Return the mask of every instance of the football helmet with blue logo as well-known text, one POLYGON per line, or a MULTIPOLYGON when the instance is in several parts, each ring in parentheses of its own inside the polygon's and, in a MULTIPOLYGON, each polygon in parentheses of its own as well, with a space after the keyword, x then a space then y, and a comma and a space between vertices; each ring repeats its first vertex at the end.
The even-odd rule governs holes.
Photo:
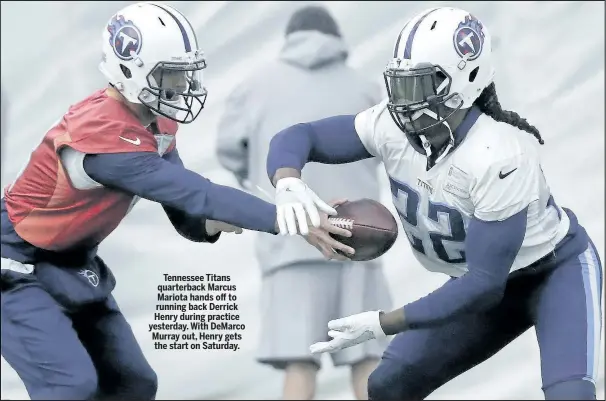
POLYGON ((383 73, 388 94, 388 109, 396 125, 407 134, 422 137, 425 147, 429 148, 424 135, 431 135, 432 128, 444 124, 450 133, 450 144, 454 141, 448 122, 456 111, 470 108, 483 91, 493 80, 494 71, 491 53, 491 36, 485 26, 474 16, 467 11, 448 7, 428 9, 409 20, 400 33, 394 46, 393 57, 383 73))
POLYGON ((112 16, 103 32, 103 54, 99 69, 109 81, 130 103, 146 105, 155 115, 160 115, 181 123, 189 123, 195 120, 204 106, 207 96, 207 92, 203 85, 203 71, 206 67, 206 62, 203 52, 199 49, 196 34, 188 20, 176 9, 160 3, 137 3, 124 8, 112 16))

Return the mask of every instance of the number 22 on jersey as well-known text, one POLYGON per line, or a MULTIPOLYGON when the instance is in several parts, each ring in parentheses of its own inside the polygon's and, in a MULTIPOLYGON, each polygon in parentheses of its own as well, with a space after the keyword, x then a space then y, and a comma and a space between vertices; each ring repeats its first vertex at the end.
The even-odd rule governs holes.
POLYGON ((406 184, 389 177, 390 185, 394 204, 401 219, 404 230, 414 250, 431 259, 437 258, 442 261, 451 264, 466 263, 464 247, 466 235, 464 219, 462 215, 458 210, 441 203, 435 203, 428 199, 424 200, 420 193, 406 184))

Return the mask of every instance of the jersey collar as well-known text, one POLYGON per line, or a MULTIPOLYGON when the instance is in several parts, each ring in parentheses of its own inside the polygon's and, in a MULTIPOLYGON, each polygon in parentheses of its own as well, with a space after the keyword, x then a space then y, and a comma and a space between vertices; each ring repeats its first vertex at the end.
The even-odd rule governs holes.
POLYGON ((473 126, 477 121, 479 117, 482 113, 477 106, 473 105, 461 123, 455 131, 453 136, 455 141, 454 148, 456 148, 464 139, 473 126))

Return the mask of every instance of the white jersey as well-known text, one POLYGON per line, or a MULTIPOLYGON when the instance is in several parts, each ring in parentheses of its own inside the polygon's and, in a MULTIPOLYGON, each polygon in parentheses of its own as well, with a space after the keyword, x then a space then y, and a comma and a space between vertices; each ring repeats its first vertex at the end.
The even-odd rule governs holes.
POLYGON ((356 131, 369 153, 381 159, 389 177, 394 203, 416 257, 426 269, 458 277, 468 271, 464 253, 465 232, 472 217, 485 221, 502 221, 528 207, 527 227, 524 240, 511 271, 528 266, 554 250, 567 233, 570 223, 568 216, 554 201, 542 171, 535 137, 505 123, 500 123, 485 115, 481 114, 460 145, 427 172, 426 156, 416 151, 393 121, 387 109, 387 100, 357 115, 355 122, 356 131))

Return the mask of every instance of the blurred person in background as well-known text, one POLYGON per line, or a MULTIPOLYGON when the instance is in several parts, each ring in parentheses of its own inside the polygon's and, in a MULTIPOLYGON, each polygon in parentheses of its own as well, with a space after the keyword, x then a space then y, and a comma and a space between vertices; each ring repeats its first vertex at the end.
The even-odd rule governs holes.
MULTIPOLYGON (((206 95, 201 72, 207 65, 190 22, 174 8, 158 3, 137 3, 118 11, 103 29, 100 70, 109 84, 71 107, 44 135, 15 181, 5 191, 1 203, 1 354, 20 376, 31 399, 83 400, 88 399, 154 399, 158 383, 156 374, 147 361, 129 324, 112 295, 116 282, 111 270, 97 254, 99 244, 113 232, 140 198, 160 203, 173 226, 184 237, 195 242, 215 243, 223 232, 242 232, 239 227, 276 234, 276 206, 240 190, 215 184, 185 167, 179 156, 175 137, 179 123, 193 122, 204 107, 206 95)), ((158 238, 139 238, 144 241, 162 241, 158 238)))
MULTIPOLYGON (((322 6, 307 6, 295 12, 288 22, 285 41, 276 61, 255 72, 238 85, 228 98, 224 115, 219 123, 217 152, 220 163, 232 173, 243 186, 271 191, 272 185, 267 177, 265 160, 273 134, 290 125, 338 114, 354 114, 377 103, 381 96, 380 86, 374 84, 346 65, 348 51, 336 22, 322 6)), ((285 371, 283 399, 313 399, 315 392, 317 372, 321 365, 320 357, 309 353, 309 344, 326 339, 326 322, 339 316, 360 312, 372 308, 390 308, 391 302, 380 261, 361 262, 327 261, 301 237, 279 236, 260 236, 256 243, 257 257, 262 270, 262 320, 261 341, 257 358, 259 362, 285 371)), ((379 199, 378 162, 373 159, 335 168, 318 165, 308 165, 303 173, 305 179, 323 199, 347 198, 353 200, 361 198, 379 199)), ((353 390, 357 399, 367 399, 367 378, 378 362, 386 343, 384 339, 332 354, 334 366, 350 366, 353 390)))

